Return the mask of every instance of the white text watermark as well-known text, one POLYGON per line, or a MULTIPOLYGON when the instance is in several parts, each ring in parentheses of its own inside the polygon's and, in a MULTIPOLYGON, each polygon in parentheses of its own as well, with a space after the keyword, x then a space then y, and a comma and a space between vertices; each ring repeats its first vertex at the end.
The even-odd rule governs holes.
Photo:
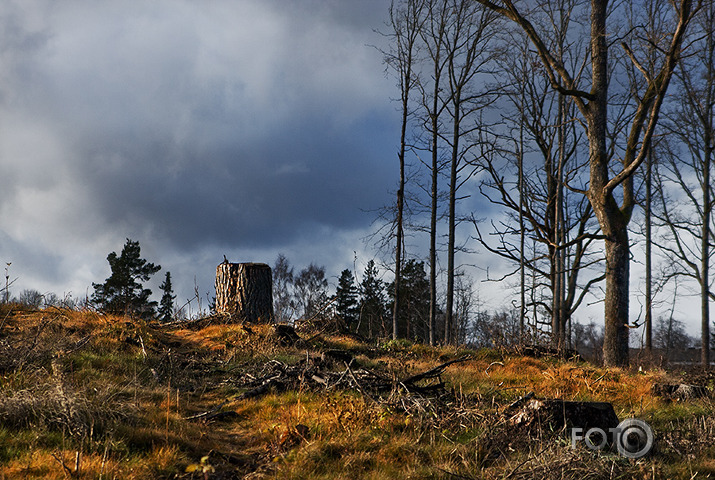
MULTIPOLYGON (((631 418, 621 421, 617 427, 608 429, 610 434, 612 443, 616 446, 618 451, 622 456, 635 459, 640 458, 648 454, 653 447, 654 437, 651 427, 645 422, 638 419, 631 418)), ((571 431, 571 443, 574 448, 579 441, 583 441, 588 448, 592 450, 602 450, 607 445, 609 438, 608 434, 602 429, 597 427, 593 427, 584 432, 584 428, 573 428, 571 431)))

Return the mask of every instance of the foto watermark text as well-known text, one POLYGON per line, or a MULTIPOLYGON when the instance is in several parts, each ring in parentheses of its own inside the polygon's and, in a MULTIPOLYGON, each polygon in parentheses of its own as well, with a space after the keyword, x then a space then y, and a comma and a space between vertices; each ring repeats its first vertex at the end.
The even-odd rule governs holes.
POLYGON ((654 441, 654 436, 651 427, 644 421, 632 418, 621 421, 617 427, 609 428, 607 432, 597 426, 586 430, 582 428, 573 428, 571 431, 571 444, 574 449, 578 443, 582 442, 591 450, 603 450, 609 442, 609 437, 611 442, 622 456, 634 459, 640 458, 646 455, 651 451, 654 441))

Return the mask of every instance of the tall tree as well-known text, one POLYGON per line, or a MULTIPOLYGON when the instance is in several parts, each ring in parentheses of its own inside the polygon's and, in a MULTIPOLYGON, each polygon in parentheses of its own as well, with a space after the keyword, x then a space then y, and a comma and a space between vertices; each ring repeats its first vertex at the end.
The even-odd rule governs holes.
MULTIPOLYGON (((652 222, 653 198, 653 183, 654 163, 656 159, 654 152, 658 143, 655 138, 648 149, 644 163, 643 182, 644 191, 643 206, 644 219, 643 226, 643 231, 645 247, 645 288, 644 337, 645 349, 648 355, 652 355, 652 319, 654 294, 653 289, 652 242, 653 234, 652 222)), ((648 22, 648 27, 643 30, 648 36, 640 49, 639 47, 641 59, 640 68, 645 69, 647 76, 654 76, 657 72, 660 53, 658 51, 659 38, 665 33, 660 22, 664 18, 658 11, 668 7, 665 0, 646 2, 642 4, 631 4, 628 16, 630 20, 629 29, 638 27, 639 22, 648 22)), ((643 76, 636 65, 631 63, 628 73, 630 84, 643 84, 643 76)), ((632 88, 632 92, 637 96, 639 88, 632 88)))
POLYGON ((664 127, 670 138, 670 147, 660 169, 660 189, 666 188, 674 202, 667 201, 665 195, 661 195, 660 212, 656 214, 660 224, 667 226, 668 234, 663 240, 658 242, 660 247, 669 257, 670 275, 685 276, 697 282, 700 300, 701 332, 701 361, 704 366, 710 365, 710 301, 715 299, 710 271, 715 240, 712 228, 715 191, 712 180, 713 158, 715 150, 715 38, 715 5, 710 1, 701 11, 693 25, 692 35, 696 42, 691 46, 692 54, 685 58, 683 68, 676 73, 675 81, 678 91, 677 99, 667 113, 664 127))
POLYGON ((359 291, 360 299, 359 303, 360 315, 356 330, 357 332, 370 338, 378 337, 384 337, 388 335, 387 326, 385 320, 386 310, 386 306, 384 290, 385 286, 383 281, 379 277, 379 271, 373 260, 369 260, 364 272, 359 291))
POLYGON ((337 313, 343 320, 350 331, 359 318, 358 294, 358 289, 355 283, 355 279, 352 273, 348 268, 341 272, 336 290, 336 307, 337 313))
POLYGON ((172 284, 170 272, 166 272, 165 278, 163 282, 160 286, 160 290, 162 291, 162 296, 159 305, 158 316, 161 321, 169 321, 173 317, 174 311, 174 301, 176 297, 174 294, 172 284))
POLYGON ((430 302, 429 321, 429 344, 434 345, 436 341, 436 320, 438 308, 437 297, 437 248, 439 205, 439 176, 444 167, 444 162, 441 156, 442 117, 450 100, 443 94, 445 79, 445 72, 448 62, 447 48, 445 35, 450 17, 449 0, 429 0, 427 7, 426 19, 421 30, 422 43, 426 52, 426 70, 431 74, 422 76, 418 85, 420 89, 424 116, 423 126, 427 134, 424 147, 430 154, 429 172, 430 180, 429 192, 430 200, 430 218, 429 233, 430 237, 429 258, 429 298, 430 302))
POLYGON ((473 164, 475 143, 464 141, 483 125, 479 114, 495 99, 493 93, 485 88, 483 76, 488 73, 487 67, 492 60, 494 53, 490 43, 496 32, 495 17, 490 10, 481 7, 478 3, 461 0, 451 0, 448 5, 450 15, 445 35, 446 55, 448 59, 447 66, 449 130, 444 136, 450 152, 449 171, 447 261, 447 282, 444 338, 445 344, 454 341, 454 293, 456 268, 455 255, 457 249, 456 240, 458 190, 477 172, 473 164))
POLYGON ((127 238, 120 255, 112 251, 107 257, 111 270, 111 275, 101 284, 93 283, 94 292, 90 300, 101 310, 108 313, 132 315, 147 319, 153 316, 158 302, 148 300, 152 293, 150 289, 144 288, 141 282, 147 281, 162 268, 141 258, 141 249, 138 241, 133 241, 127 238))
MULTIPOLYGON (((504 123, 509 128, 500 155, 489 153, 481 156, 479 161, 486 175, 482 176, 481 191, 492 202, 505 208, 507 215, 500 222, 492 221, 490 235, 483 235, 476 220, 477 239, 485 248, 519 266, 508 275, 519 273, 521 289, 525 288, 525 269, 529 269, 539 276, 540 282, 548 292, 539 303, 549 315, 552 342, 558 349, 567 346, 567 323, 593 285, 602 280, 602 276, 592 275, 584 282, 579 282, 598 259, 588 249, 597 237, 598 230, 591 207, 586 199, 565 189, 565 183, 585 184, 583 156, 578 147, 583 141, 574 119, 575 107, 568 97, 552 89, 541 71, 532 67, 537 60, 527 40, 516 33, 509 36, 508 46, 499 60, 501 77, 508 85, 505 89, 506 104, 511 106, 504 115, 504 123), (534 238, 536 249, 528 251, 524 235, 534 238)), ((566 14, 570 9, 572 0, 550 2, 556 11, 559 28, 554 49, 564 55, 564 37, 571 20, 566 14)), ((526 305, 525 293, 521 293, 520 326, 526 305)))
POLYGON ((652 147, 646 159, 644 212, 645 246, 645 314, 644 321, 645 349, 648 356, 652 356, 652 326, 653 298, 652 283, 653 285, 652 272, 652 191, 653 158, 652 147))
POLYGON ((628 364, 629 282, 630 247, 627 228, 635 203, 633 176, 645 159, 673 73, 680 58, 682 43, 693 13, 692 0, 681 0, 672 4, 669 34, 663 38, 657 74, 652 76, 642 67, 637 52, 630 46, 646 26, 640 26, 629 32, 624 32, 620 43, 609 41, 610 35, 618 32, 619 14, 609 10, 608 0, 591 0, 584 13, 589 19, 587 32, 578 32, 588 35, 590 48, 585 53, 579 70, 570 69, 558 52, 549 47, 550 21, 540 22, 540 18, 549 17, 548 2, 526 5, 509 0, 476 0, 481 4, 509 19, 526 33, 538 55, 540 65, 553 88, 573 99, 580 112, 588 141, 590 175, 587 189, 581 191, 589 199, 605 239, 606 269, 604 361, 607 366, 623 366, 628 364), (613 62, 616 48, 622 48, 631 61, 645 77, 644 85, 628 102, 619 104, 628 107, 629 126, 619 131, 609 130, 609 105, 614 106, 615 89, 614 75, 618 78, 618 62, 613 62), (582 68, 590 69, 590 79, 579 74, 582 68))
MULTIPOLYGON (((399 166, 399 183, 397 193, 395 228, 396 243, 395 254, 395 277, 393 294, 398 299, 400 294, 401 272, 403 260, 404 226, 405 182, 405 157, 408 148, 406 135, 411 110, 410 97, 417 83, 414 65, 416 58, 421 27, 423 20, 422 10, 425 4, 425 0, 408 0, 397 3, 393 0, 391 5, 389 14, 392 31, 391 36, 394 43, 394 50, 385 56, 387 64, 393 68, 397 76, 400 92, 401 122, 400 145, 398 154, 399 166)), ((392 336, 395 340, 398 336, 398 321, 400 314, 400 302, 395 302, 392 314, 392 336)))

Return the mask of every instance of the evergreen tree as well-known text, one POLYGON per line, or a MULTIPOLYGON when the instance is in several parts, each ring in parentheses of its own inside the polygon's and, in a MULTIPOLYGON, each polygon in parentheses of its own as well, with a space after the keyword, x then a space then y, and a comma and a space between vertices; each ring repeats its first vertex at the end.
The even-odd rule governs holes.
MULTIPOLYGON (((400 306, 399 311, 401 315, 398 319, 400 336, 406 338, 425 342, 429 342, 430 285, 425 271, 424 262, 410 258, 402 268, 402 276, 399 297, 400 306)), ((389 310, 394 310, 394 282, 386 288, 390 295, 390 302, 388 306, 389 310)))
POLYGON ((366 267, 360 287, 360 313, 358 327, 358 332, 366 336, 371 337, 380 336, 384 337, 388 335, 388 325, 386 322, 386 308, 384 292, 384 282, 378 278, 379 272, 373 260, 370 260, 366 267))
POLYGON ((161 299, 158 314, 160 321, 168 321, 172 319, 174 308, 174 304, 173 302, 176 297, 173 293, 173 291, 170 272, 167 271, 164 282, 159 286, 163 293, 161 299))
POLYGON ((349 329, 357 322, 359 314, 358 301, 358 290, 355 284, 355 280, 353 274, 349 269, 345 269, 341 273, 336 291, 336 309, 338 314, 343 320, 349 329))
POLYGON ((124 246, 120 255, 112 251, 107 257, 112 273, 103 284, 92 283, 95 290, 90 300, 101 310, 108 313, 134 315, 144 319, 154 317, 157 302, 149 300, 151 290, 144 288, 141 282, 146 281, 162 268, 141 258, 141 253, 139 242, 135 242, 127 238, 124 246))

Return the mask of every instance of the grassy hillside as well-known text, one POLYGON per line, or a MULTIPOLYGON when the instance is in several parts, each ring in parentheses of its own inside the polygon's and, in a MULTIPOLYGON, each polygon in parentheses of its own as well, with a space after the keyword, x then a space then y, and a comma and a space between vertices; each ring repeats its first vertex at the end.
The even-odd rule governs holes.
POLYGON ((712 400, 668 401, 651 395, 652 385, 679 374, 653 370, 642 372, 600 368, 584 363, 528 358, 505 352, 426 347, 397 341, 376 345, 313 330, 300 332, 299 342, 283 341, 270 326, 219 325, 209 320, 165 327, 114 316, 57 309, 30 311, 5 307, 0 316, 0 478, 84 479, 223 478, 388 479, 398 478, 489 479, 715 478, 715 420, 712 400), (610 452, 593 452, 581 446, 574 450, 564 432, 517 430, 506 421, 506 406, 531 390, 539 397, 613 402, 618 418, 635 417, 648 421, 655 431, 657 445, 650 456, 634 462, 610 452), (456 362, 424 378, 413 377, 452 360, 456 362))

